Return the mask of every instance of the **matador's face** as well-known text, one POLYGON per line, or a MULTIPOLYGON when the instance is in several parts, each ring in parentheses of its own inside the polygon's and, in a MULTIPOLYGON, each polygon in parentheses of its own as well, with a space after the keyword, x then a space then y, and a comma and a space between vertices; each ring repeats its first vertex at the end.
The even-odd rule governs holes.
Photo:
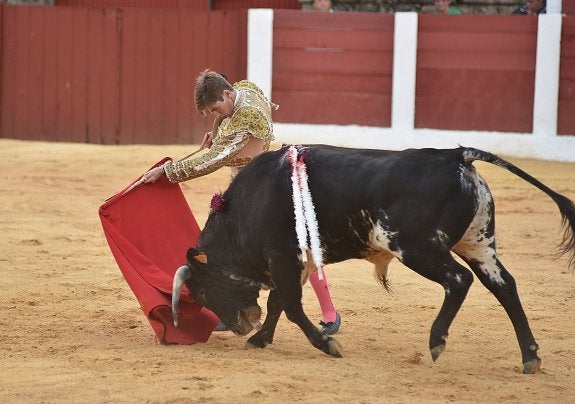
POLYGON ((217 117, 228 117, 232 115, 234 108, 234 104, 236 95, 235 91, 224 90, 222 94, 222 100, 218 100, 213 104, 209 106, 203 111, 203 115, 213 114, 217 117))

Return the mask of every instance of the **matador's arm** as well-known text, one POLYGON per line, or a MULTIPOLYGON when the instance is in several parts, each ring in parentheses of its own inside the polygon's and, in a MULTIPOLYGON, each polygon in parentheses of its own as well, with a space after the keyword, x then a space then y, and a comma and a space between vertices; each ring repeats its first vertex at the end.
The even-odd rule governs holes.
POLYGON ((172 163, 168 163, 163 166, 166 175, 171 183, 185 181, 211 173, 226 165, 239 153, 249 140, 251 134, 246 130, 241 130, 233 133, 222 138, 215 138, 212 146, 207 153, 195 158, 191 158, 172 163))

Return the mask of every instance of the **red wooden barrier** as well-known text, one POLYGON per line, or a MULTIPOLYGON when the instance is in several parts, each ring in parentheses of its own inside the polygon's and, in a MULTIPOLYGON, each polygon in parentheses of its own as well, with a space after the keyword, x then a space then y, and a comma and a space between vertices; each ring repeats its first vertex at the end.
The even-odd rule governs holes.
POLYGON ((273 80, 272 99, 281 106, 274 114, 274 120, 281 122, 332 124, 354 124, 378 126, 391 126, 391 85, 394 19, 392 14, 366 13, 322 13, 276 10, 274 16, 273 61, 273 80))
POLYGON ((301 9, 301 6, 298 0, 212 0, 212 9, 217 10, 231 10, 238 9, 261 8, 286 9, 301 9))
MULTIPOLYGON (((247 10, 205 11, 182 9, 164 9, 4 6, 0 7, 2 20, 0 136, 12 138, 107 143, 198 143, 211 122, 195 113, 193 97, 194 79, 200 71, 207 67, 226 73, 232 82, 246 77, 247 10)), ((416 93, 415 127, 531 132, 532 122, 537 19, 512 16, 443 16, 419 14, 420 25, 416 93)), ((276 9, 274 20, 274 39, 272 99, 282 106, 273 119, 280 122, 390 126, 393 35, 393 15, 380 13, 340 13, 328 14, 276 9)), ((575 134, 575 22, 568 15, 564 20, 560 79, 558 133, 575 134)))
POLYGON ((484 16, 476 15, 444 16, 419 14, 415 127, 460 130, 478 130, 528 133, 532 131, 532 122, 536 49, 537 19, 514 16, 484 16))
POLYGON ((195 110, 193 96, 195 76, 207 67, 226 73, 232 82, 246 77, 246 49, 247 11, 210 12, 186 10, 122 9, 4 6, 2 91, 1 136, 28 139, 89 142, 110 144, 123 143, 181 143, 198 142, 211 125, 210 120, 199 116, 195 110), (223 26, 229 37, 221 36, 223 26))
POLYGON ((104 7, 124 8, 126 7, 149 8, 172 8, 202 10, 233 10, 254 8, 297 9, 301 8, 300 4, 298 0, 57 0, 53 3, 58 6, 104 7))
POLYGON ((142 8, 181 8, 199 10, 207 10, 208 2, 207 0, 57 0, 53 3, 57 6, 96 7, 121 8, 131 7, 142 8))
POLYGON ((557 130, 558 134, 575 134, 575 12, 574 15, 569 15, 563 19, 561 46, 561 58, 560 69, 559 92, 558 117, 557 130))
POLYGON ((571 0, 563 0, 562 3, 562 13, 570 15, 575 15, 575 1, 571 0))

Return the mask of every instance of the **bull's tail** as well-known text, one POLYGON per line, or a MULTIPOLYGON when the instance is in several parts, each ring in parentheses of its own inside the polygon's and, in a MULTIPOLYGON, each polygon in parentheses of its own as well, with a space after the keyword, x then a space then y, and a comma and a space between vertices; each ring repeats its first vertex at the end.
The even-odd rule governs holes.
POLYGON ((178 327, 178 306, 181 293, 181 289, 186 280, 190 278, 191 273, 190 268, 186 265, 182 265, 184 266, 179 267, 174 276, 173 282, 172 297, 172 308, 173 322, 175 327, 178 327))
POLYGON ((462 157, 467 165, 477 160, 493 164, 505 169, 521 178, 546 193, 557 205, 562 216, 562 227, 564 231, 563 237, 558 249, 561 255, 569 253, 569 267, 575 271, 575 204, 568 198, 556 192, 535 178, 511 163, 491 153, 472 148, 461 148, 462 152, 462 157))

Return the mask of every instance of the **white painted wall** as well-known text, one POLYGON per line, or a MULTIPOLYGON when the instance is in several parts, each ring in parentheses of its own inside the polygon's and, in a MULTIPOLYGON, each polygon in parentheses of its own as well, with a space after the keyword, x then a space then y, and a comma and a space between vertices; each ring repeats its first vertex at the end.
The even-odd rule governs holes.
POLYGON ((273 43, 273 9, 250 9, 248 12, 248 39, 247 50, 248 54, 247 59, 247 79, 257 84, 262 90, 269 100, 271 100, 272 82, 272 65, 273 43))
MULTIPOLYGON (((417 13, 395 13, 395 44, 402 44, 394 47, 394 66, 392 90, 392 128, 367 127, 354 125, 318 125, 274 123, 275 138, 281 142, 297 144, 306 143, 323 143, 349 147, 401 150, 407 148, 433 147, 438 148, 451 148, 461 145, 484 149, 493 153, 510 156, 570 162, 575 162, 575 136, 557 136, 557 102, 559 79, 560 45, 562 19, 559 14, 539 16, 538 40, 533 125, 533 133, 518 134, 514 133, 471 131, 454 131, 427 129, 414 129, 416 52, 417 46, 417 13)), ((273 12, 269 10, 250 10, 248 41, 248 78, 260 85, 266 94, 271 96, 272 64, 273 12)))

